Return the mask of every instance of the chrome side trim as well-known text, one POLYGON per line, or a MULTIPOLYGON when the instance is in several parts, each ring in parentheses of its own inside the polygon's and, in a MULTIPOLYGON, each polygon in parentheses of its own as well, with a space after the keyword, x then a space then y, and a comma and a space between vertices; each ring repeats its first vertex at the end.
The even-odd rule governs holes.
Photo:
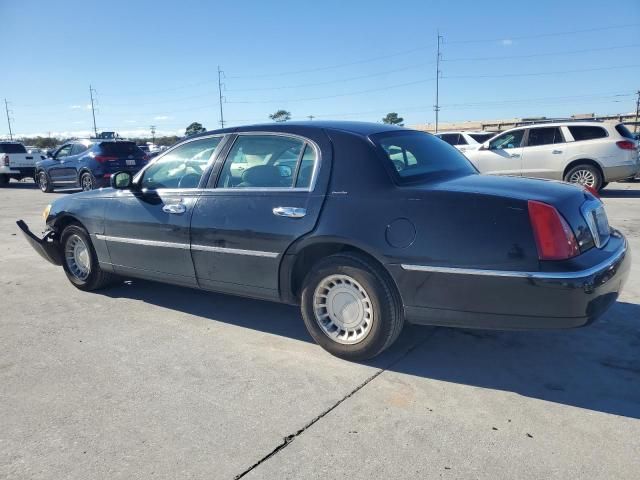
POLYGON ((109 241, 113 242, 149 246, 162 247, 184 249, 189 249, 191 245, 184 243, 179 243, 149 240, 131 238, 108 236, 109 235, 96 234, 96 239, 109 241))
POLYGON ((471 268, 443 267, 424 265, 401 264, 402 269, 409 271, 429 272, 455 274, 483 276, 537 279, 575 279, 586 278, 611 268, 615 264, 624 256, 627 250, 627 242, 611 257, 597 265, 584 270, 569 272, 531 272, 509 271, 477 269, 471 268))
POLYGON ((117 237, 99 234, 95 234, 96 239, 114 242, 148 246, 184 249, 191 249, 201 251, 253 256, 259 257, 276 258, 280 255, 276 252, 271 252, 251 250, 240 249, 201 245, 191 245, 184 243, 165 242, 161 241, 138 239, 133 238, 117 237))
POLYGON ((276 258, 279 254, 276 252, 271 252, 251 250, 239 249, 222 247, 199 245, 193 245, 190 247, 194 250, 221 253, 262 257, 272 258, 276 258))

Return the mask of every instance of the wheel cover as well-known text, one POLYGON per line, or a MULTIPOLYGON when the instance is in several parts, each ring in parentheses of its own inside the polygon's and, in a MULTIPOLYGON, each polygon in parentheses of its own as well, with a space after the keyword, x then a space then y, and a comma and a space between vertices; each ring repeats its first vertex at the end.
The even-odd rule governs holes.
POLYGON ((572 173, 569 179, 569 183, 575 183, 593 188, 596 184, 596 179, 594 174, 590 170, 584 169, 579 169, 572 173))
POLYGON ((342 274, 327 276, 320 282, 314 292, 313 301, 314 316, 318 325, 326 336, 337 343, 350 345, 358 343, 365 339, 370 332, 374 321, 374 312, 372 303, 368 294, 361 284, 351 277, 342 274))
POLYGON ((93 184, 91 177, 87 174, 84 174, 81 178, 81 183, 82 189, 83 191, 87 191, 92 190, 93 184))
POLYGON ((73 276, 80 280, 84 281, 89 275, 91 271, 91 259, 88 247, 84 241, 80 236, 73 234, 67 240, 65 247, 65 259, 67 267, 73 276))
POLYGON ((38 177, 40 189, 43 190, 43 191, 47 189, 48 185, 48 180, 46 174, 43 172, 41 172, 38 177))

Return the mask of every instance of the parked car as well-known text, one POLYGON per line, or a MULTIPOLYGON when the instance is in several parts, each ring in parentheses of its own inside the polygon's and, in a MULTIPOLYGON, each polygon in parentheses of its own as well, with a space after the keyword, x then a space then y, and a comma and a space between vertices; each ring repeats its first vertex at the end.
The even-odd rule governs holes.
POLYGON ((133 174, 140 170, 147 162, 147 156, 138 148, 134 142, 111 140, 74 140, 64 144, 55 151, 50 158, 37 162, 36 167, 36 179, 41 190, 46 193, 51 192, 56 188, 80 188, 85 191, 108 186, 110 176, 117 171, 125 170, 133 174))
POLYGON ((10 141, 0 141, 0 187, 7 185, 11 179, 20 180, 27 178, 33 178, 36 160, 36 156, 27 152, 26 148, 22 143, 10 141))
POLYGON ((468 150, 464 153, 482 173, 556 179, 587 186, 596 190, 602 189, 610 182, 634 177, 640 169, 640 161, 638 151, 638 143, 626 126, 621 123, 590 121, 586 122, 576 121, 530 125, 511 129, 497 135, 477 148, 468 150))
POLYGON ((37 147, 33 146, 25 146, 26 149, 29 154, 34 155, 34 158, 45 159, 46 155, 45 151, 37 147))
POLYGON ((448 132, 442 132, 435 135, 461 151, 464 152, 471 148, 476 148, 481 144, 495 136, 497 132, 477 131, 452 131, 448 132))
POLYGON ((375 356, 394 343, 405 322, 458 327, 528 329, 578 327, 593 321, 614 303, 628 275, 630 259, 626 240, 620 232, 609 227, 603 204, 583 187, 550 181, 481 175, 458 150, 429 134, 381 124, 317 121, 231 128, 194 136, 172 147, 137 174, 121 171, 111 176, 112 188, 60 197, 43 212, 48 230, 43 239, 35 236, 23 221, 17 222, 31 245, 49 262, 62 266, 71 284, 84 291, 105 287, 117 276, 136 277, 225 293, 299 305, 309 334, 327 351, 344 358, 359 360, 375 356))

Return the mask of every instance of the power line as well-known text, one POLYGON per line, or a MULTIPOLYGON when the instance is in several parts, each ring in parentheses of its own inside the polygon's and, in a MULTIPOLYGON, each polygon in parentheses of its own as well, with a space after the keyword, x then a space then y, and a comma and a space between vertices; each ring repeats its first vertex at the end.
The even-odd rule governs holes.
POLYGON ((503 56, 470 57, 466 57, 449 59, 443 58, 442 62, 459 62, 476 61, 499 60, 526 58, 531 58, 549 56, 569 55, 594 52, 599 51, 605 51, 619 49, 635 48, 640 46, 640 44, 631 44, 629 45, 625 45, 605 47, 567 51, 538 53, 534 54, 523 54, 503 56))
POLYGON ((567 70, 540 72, 504 74, 459 75, 447 76, 443 78, 458 79, 468 79, 491 78, 503 78, 514 77, 537 76, 553 75, 571 73, 577 73, 606 70, 630 68, 636 68, 640 67, 640 64, 635 64, 631 65, 623 65, 591 68, 567 70))
POLYGON ((500 42, 507 39, 510 40, 517 40, 541 38, 557 36, 562 36, 603 31, 616 29, 620 29, 640 26, 639 22, 631 24, 613 25, 610 26, 578 30, 554 32, 550 33, 515 36, 503 36, 502 38, 484 39, 455 40, 445 43, 449 44, 458 44, 483 43, 500 42))

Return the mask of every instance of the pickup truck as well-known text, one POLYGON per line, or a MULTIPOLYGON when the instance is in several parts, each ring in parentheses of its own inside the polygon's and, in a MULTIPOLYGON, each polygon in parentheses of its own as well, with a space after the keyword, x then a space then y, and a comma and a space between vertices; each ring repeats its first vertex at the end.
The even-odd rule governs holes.
POLYGON ((0 187, 7 185, 12 178, 18 180, 29 177, 34 179, 35 171, 35 162, 40 160, 40 155, 37 155, 28 153, 24 145, 18 142, 10 142, 2 141, 0 144, 0 187))

